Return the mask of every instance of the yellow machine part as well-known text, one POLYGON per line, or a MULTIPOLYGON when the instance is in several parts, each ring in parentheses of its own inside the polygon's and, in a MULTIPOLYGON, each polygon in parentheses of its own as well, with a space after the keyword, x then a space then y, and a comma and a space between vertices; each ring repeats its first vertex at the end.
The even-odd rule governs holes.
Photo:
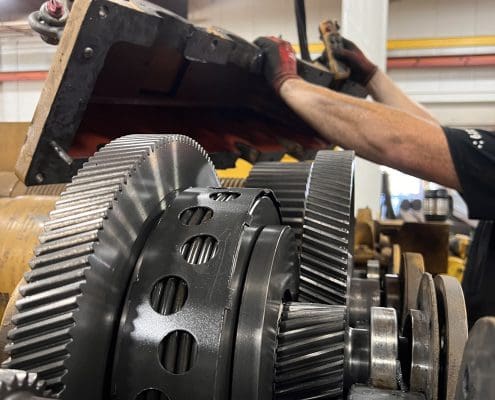
POLYGON ((448 269, 447 274, 456 278, 458 281, 462 283, 463 276, 465 269, 465 264, 466 260, 459 257, 452 256, 448 256, 448 269))
POLYGON ((4 299, 0 304, 0 319, 3 314, 6 305, 5 302, 12 293, 25 272, 29 268, 28 263, 33 254, 33 250, 38 242, 38 236, 42 228, 43 222, 48 218, 48 214, 54 207, 55 202, 58 197, 54 196, 22 196, 11 198, 0 198, 0 234, 2 239, 0 241, 0 299, 4 299))

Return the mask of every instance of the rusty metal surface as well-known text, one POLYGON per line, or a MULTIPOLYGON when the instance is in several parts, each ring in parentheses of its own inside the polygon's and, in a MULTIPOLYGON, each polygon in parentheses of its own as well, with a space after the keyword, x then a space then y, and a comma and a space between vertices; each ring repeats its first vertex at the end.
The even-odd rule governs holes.
MULTIPOLYGON (((162 133, 180 130, 196 139, 225 166, 240 156, 256 161, 279 158, 288 150, 303 159, 330 145, 322 140, 273 93, 261 74, 262 52, 257 46, 225 31, 200 28, 158 6, 142 1, 136 4, 114 0, 80 0, 75 2, 47 80, 16 167, 16 174, 28 185, 67 182, 83 161, 101 145, 116 137, 130 133, 162 133)), ((301 62, 298 66, 300 74, 308 81, 324 86, 333 85, 330 73, 301 62)), ((362 95, 361 88, 347 83, 342 90, 351 94, 362 95)))

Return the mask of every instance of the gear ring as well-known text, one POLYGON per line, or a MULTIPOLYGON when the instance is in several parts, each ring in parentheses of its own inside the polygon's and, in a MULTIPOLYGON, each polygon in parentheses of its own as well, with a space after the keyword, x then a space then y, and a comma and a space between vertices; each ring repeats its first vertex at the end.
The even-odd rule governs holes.
POLYGON ((351 220, 353 215, 352 202, 352 196, 354 161, 354 151, 319 151, 311 168, 310 175, 308 179, 304 218, 301 260, 301 273, 300 296, 301 301, 306 301, 330 304, 345 304, 348 286, 348 266, 352 240, 351 220))
POLYGON ((142 246, 146 232, 163 211, 168 196, 178 189, 193 186, 220 186, 213 166, 204 150, 193 139, 180 135, 129 135, 115 140, 91 157, 62 194, 40 237, 41 243, 35 252, 35 258, 30 262, 31 271, 26 274, 27 284, 20 289, 21 297, 16 301, 17 313, 11 318, 15 326, 9 333, 10 343, 5 347, 10 356, 3 366, 10 368, 20 368, 38 373, 46 382, 47 388, 70 399, 101 399, 104 395, 104 384, 110 352, 121 307, 121 302, 134 264, 133 259, 142 246), (75 369, 86 370, 88 379, 80 380, 75 376, 75 369))

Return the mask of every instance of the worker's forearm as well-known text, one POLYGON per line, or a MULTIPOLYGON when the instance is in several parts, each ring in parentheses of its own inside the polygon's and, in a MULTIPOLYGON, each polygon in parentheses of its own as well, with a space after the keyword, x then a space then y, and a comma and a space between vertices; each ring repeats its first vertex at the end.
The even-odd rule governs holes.
POLYGON ((308 83, 302 80, 290 79, 281 86, 280 94, 289 106, 328 140, 345 148, 355 150, 357 154, 365 158, 456 189, 460 188, 444 133, 439 125, 397 109, 334 92, 308 83))
POLYGON ((437 122, 435 118, 423 107, 408 97, 385 73, 378 69, 377 71, 367 85, 367 88, 374 100, 383 104, 391 106, 410 113, 419 117, 427 119, 432 121, 437 122))

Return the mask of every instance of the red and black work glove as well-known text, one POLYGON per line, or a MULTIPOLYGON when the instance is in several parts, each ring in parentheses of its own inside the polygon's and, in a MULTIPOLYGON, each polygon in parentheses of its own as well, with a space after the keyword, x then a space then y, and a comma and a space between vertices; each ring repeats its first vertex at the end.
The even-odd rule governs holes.
POLYGON ((337 48, 333 50, 334 57, 348 66, 351 70, 350 79, 364 86, 366 86, 376 72, 378 67, 370 61, 358 47, 350 40, 343 38, 343 48, 337 48))
POLYGON ((255 44, 262 49, 264 56, 264 60, 263 71, 266 79, 273 87, 278 94, 280 88, 285 81, 289 79, 301 79, 297 73, 297 61, 295 53, 290 43, 279 38, 271 36, 269 37, 261 37, 255 40, 255 44))

